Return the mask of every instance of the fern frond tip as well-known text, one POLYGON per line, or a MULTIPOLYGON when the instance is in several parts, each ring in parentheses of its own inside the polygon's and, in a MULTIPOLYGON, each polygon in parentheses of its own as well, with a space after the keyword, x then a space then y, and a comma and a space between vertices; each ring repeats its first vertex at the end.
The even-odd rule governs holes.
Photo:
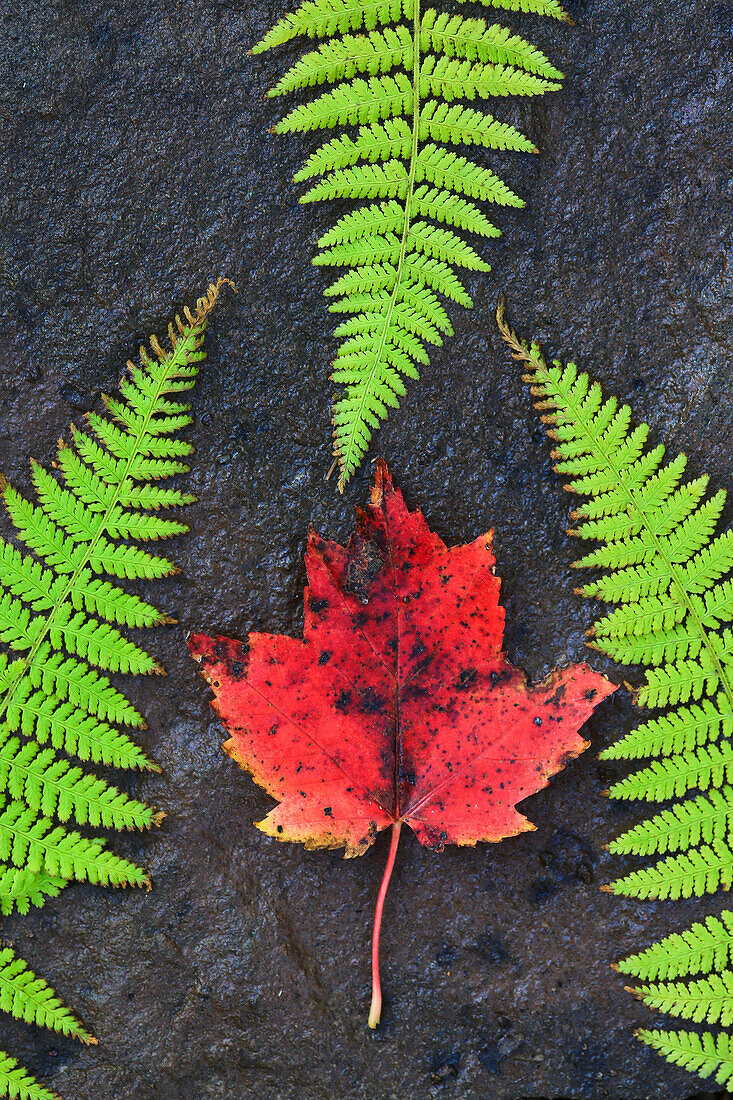
POLYGON ((0 1096, 13 1100, 61 1100, 57 1093, 53 1092, 42 1085, 13 1058, 0 1050, 0 1096))
MULTIPOLYGON (((325 293, 345 299, 344 312, 351 312, 355 299, 373 298, 362 316, 338 328, 341 360, 335 381, 347 389, 335 412, 349 441, 337 447, 341 468, 340 491, 361 463, 373 433, 406 393, 401 377, 416 378, 416 365, 426 363, 436 329, 450 335, 450 322, 440 297, 470 308, 472 301, 456 271, 490 271, 490 266, 454 229, 491 238, 501 235, 477 203, 519 208, 526 204, 498 175, 452 146, 538 153, 535 145, 520 130, 469 104, 476 100, 541 95, 561 88, 562 74, 542 52, 507 27, 483 19, 422 9, 418 0, 306 0, 285 16, 251 49, 255 54, 301 37, 325 40, 288 67, 269 94, 271 98, 301 89, 320 89, 315 97, 295 106, 269 130, 277 134, 349 128, 349 132, 323 142, 295 174, 294 181, 314 180, 299 201, 364 200, 363 206, 341 218, 314 259, 315 265, 348 268, 325 293)), ((484 0, 486 6, 570 21, 557 0, 484 0)))
POLYGON ((234 293, 238 293, 235 283, 227 277, 222 276, 217 279, 216 283, 211 282, 206 293, 196 300, 196 312, 193 316, 188 307, 184 307, 184 313, 190 325, 200 325, 204 323, 215 307, 222 290, 227 285, 234 293))
MULTIPOLYGON (((532 353, 537 345, 532 345, 520 338, 507 319, 507 300, 504 293, 500 292, 497 299, 496 316, 497 326, 502 337, 509 348, 512 358, 519 362, 530 364, 534 362, 532 353)), ((536 381, 534 374, 525 374, 522 380, 530 385, 536 381)))
POLYGON ((716 1035, 710 1032, 699 1034, 695 1032, 679 1031, 650 1030, 641 1028, 634 1032, 635 1037, 672 1063, 704 1078, 713 1078, 719 1085, 726 1086, 733 1077, 733 1046, 729 1033, 723 1032, 716 1035))

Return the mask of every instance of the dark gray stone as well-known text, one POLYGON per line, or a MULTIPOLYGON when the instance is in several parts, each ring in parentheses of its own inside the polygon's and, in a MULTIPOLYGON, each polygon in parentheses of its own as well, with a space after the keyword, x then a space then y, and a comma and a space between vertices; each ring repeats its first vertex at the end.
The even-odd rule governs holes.
MULTIPOLYGON (((101 1041, 93 1050, 3 1020, 3 1041, 68 1100, 322 1100, 489 1100, 526 1097, 681 1100, 700 1086, 632 1040, 633 1028, 662 1022, 627 995, 609 963, 723 904, 723 899, 652 905, 614 899, 597 888, 624 869, 601 846, 640 812, 606 802, 600 793, 617 772, 588 752, 526 805, 537 831, 495 847, 430 854, 408 837, 399 857, 384 930, 385 1023, 376 1035, 366 1029, 370 921, 386 844, 359 861, 274 843, 251 827, 269 801, 219 750, 222 735, 183 642, 189 628, 298 632, 302 623, 303 551, 307 525, 344 539, 369 483, 365 467, 341 499, 322 478, 329 464, 330 322, 322 298, 324 275, 308 265, 315 241, 335 210, 299 206, 291 176, 315 140, 267 135, 279 106, 263 99, 288 51, 249 59, 247 49, 285 8, 283 0, 3 1, 0 7, 0 282, 0 468, 19 485, 28 486, 27 458, 51 461, 58 436, 116 377, 137 344, 220 273, 236 279, 241 293, 223 302, 209 337, 210 355, 196 397, 193 533, 174 547, 184 578, 155 588, 157 600, 182 620, 150 641, 169 667, 169 680, 131 686, 151 724, 143 739, 164 775, 127 784, 169 813, 159 834, 115 840, 116 848, 147 863, 155 881, 150 895, 74 887, 32 917, 5 921, 3 933, 66 997, 101 1041)), ((542 102, 497 105, 497 116, 520 120, 542 149, 539 157, 489 157, 528 199, 527 210, 498 212, 506 238, 486 247, 494 272, 474 279, 476 309, 455 314, 456 335, 438 352, 375 442, 411 503, 451 542, 465 541, 494 525, 511 657, 539 678, 564 656, 577 659, 594 609, 573 596, 567 499, 550 469, 547 444, 492 320, 497 290, 506 290, 514 320, 556 354, 576 357, 653 424, 655 436, 689 452, 692 470, 731 486, 733 279, 731 248, 733 5, 709 0, 570 0, 576 28, 501 14, 548 50, 568 75, 566 89, 542 102)), ((617 737, 634 720, 628 696, 620 692, 589 724, 595 750, 617 737)))

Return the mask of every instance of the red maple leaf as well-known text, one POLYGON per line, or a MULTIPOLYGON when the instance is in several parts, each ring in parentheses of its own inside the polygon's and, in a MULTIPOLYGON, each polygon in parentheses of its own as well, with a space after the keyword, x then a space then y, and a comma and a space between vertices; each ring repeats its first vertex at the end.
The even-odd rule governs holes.
POLYGON ((554 672, 540 685, 529 686, 524 672, 508 663, 501 650, 504 624, 490 532, 468 545, 449 548, 430 530, 420 511, 409 513, 383 462, 379 462, 368 508, 358 512, 357 528, 346 549, 311 532, 307 547, 304 638, 252 633, 247 643, 192 634, 188 643, 214 693, 213 706, 231 734, 224 748, 278 803, 257 826, 276 839, 302 842, 308 849, 345 847, 347 856, 361 855, 372 845, 379 831, 392 826, 392 843, 378 899, 373 936, 373 995, 370 1026, 377 1025, 381 1009, 377 948, 382 910, 402 824, 407 823, 424 846, 440 852, 446 843, 465 845, 498 840, 535 828, 514 806, 548 784, 548 779, 589 745, 577 732, 598 703, 616 688, 584 663, 554 672))

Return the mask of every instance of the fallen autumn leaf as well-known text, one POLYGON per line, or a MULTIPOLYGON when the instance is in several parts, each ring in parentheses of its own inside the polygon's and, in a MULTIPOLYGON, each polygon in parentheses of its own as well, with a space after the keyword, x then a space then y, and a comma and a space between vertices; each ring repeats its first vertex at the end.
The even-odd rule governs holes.
POLYGON ((188 643, 214 693, 213 706, 231 735, 224 748, 278 803, 257 826, 276 839, 301 842, 309 849, 345 847, 347 856, 363 855, 383 828, 392 827, 390 850, 376 905, 372 950, 373 989, 369 1025, 374 1028, 380 1019, 379 938, 383 907, 403 822, 409 825, 422 845, 440 852, 446 843, 465 845, 496 841, 535 828, 514 806, 546 785, 548 780, 589 745, 577 732, 596 706, 616 687, 584 664, 554 671, 541 685, 529 686, 524 672, 508 663, 501 650, 504 625, 490 532, 470 544, 449 548, 429 529, 421 512, 409 512, 380 460, 369 506, 358 512, 357 528, 347 548, 309 532, 304 638, 252 633, 247 642, 191 634, 188 643))

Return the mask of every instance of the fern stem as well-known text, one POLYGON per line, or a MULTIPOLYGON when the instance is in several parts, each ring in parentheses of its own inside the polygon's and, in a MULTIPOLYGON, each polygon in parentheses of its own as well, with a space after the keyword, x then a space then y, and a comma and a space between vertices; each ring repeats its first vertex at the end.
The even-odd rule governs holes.
POLYGON ((373 930, 372 949, 372 997, 368 1022, 368 1026, 374 1030, 381 1020, 382 998, 379 968, 379 941, 384 904, 394 865, 399 841, 402 822, 397 820, 392 826, 391 842, 387 860, 376 904, 373 930))
MULTIPOLYGON (((595 447, 617 479, 618 486, 629 503, 629 512, 639 517, 644 527, 653 540, 657 553, 669 570, 676 593, 683 603, 714 666, 722 687, 729 701, 733 706, 733 686, 724 666, 710 641, 711 636, 705 627, 686 588, 680 578, 679 570, 664 549, 653 527, 649 522, 644 505, 638 503, 633 490, 629 488, 619 469, 603 445, 603 436, 593 432, 591 425, 585 425, 595 447)), ((502 295, 497 308, 497 322, 503 338, 510 348, 514 359, 528 364, 546 384, 552 386, 552 379, 542 352, 536 344, 528 349, 505 320, 505 303, 502 295)), ((580 408, 573 400, 572 390, 562 398, 580 422, 580 408)))
POLYGON ((404 273, 408 240, 412 222, 412 212, 419 147, 421 97, 420 92, 421 54, 420 50, 421 12, 421 0, 414 0, 413 19, 413 109, 410 162, 404 209, 400 252, 391 299, 384 316, 378 351, 373 360, 369 375, 369 384, 363 387, 361 400, 346 447, 340 450, 341 470, 337 488, 342 494, 346 483, 352 472, 349 453, 355 444, 357 427, 363 422, 367 397, 372 387, 374 378, 383 356, 387 337, 392 325, 392 317, 401 286, 404 273))
POLYGON ((23 659, 24 663, 14 681, 9 684, 0 703, 0 722, 4 717, 6 712, 41 646, 48 636, 56 618, 60 613, 67 599, 83 572, 87 568, 100 539, 105 536, 110 517, 118 505, 122 490, 126 483, 131 470, 140 453, 140 441, 144 438, 153 415, 172 372, 178 367, 185 365, 187 356, 191 350, 190 343, 200 331, 216 299, 213 299, 198 313, 187 337, 181 337, 166 362, 167 369, 156 385, 154 392, 150 395, 144 421, 136 434, 135 444, 126 464, 124 477, 119 480, 114 494, 107 507, 100 517, 95 535, 87 545, 87 551, 68 580, 27 655, 23 659))

